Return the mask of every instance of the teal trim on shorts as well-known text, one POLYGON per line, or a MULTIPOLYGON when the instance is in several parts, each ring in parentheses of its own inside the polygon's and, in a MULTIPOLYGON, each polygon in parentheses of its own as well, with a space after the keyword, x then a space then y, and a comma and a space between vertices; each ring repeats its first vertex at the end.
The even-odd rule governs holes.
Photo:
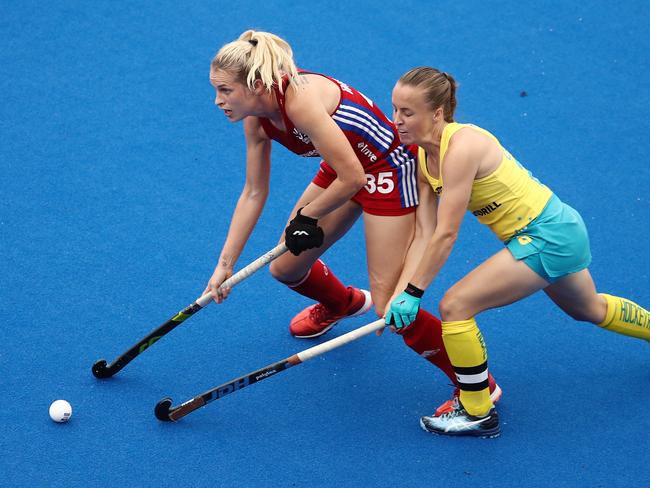
POLYGON ((556 195, 552 195, 541 214, 509 240, 504 243, 515 259, 524 261, 529 267, 548 282, 552 283, 565 276, 583 270, 591 264, 591 256, 589 240, 587 230, 583 220, 577 211, 560 200, 556 195))

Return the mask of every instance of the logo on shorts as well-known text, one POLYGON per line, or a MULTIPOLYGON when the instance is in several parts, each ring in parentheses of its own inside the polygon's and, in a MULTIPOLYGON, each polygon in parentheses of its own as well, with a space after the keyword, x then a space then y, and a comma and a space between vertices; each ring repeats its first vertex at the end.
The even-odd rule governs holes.
POLYGON ((532 242, 532 238, 531 237, 526 235, 522 235, 517 238, 518 242, 522 245, 526 245, 532 242))
POLYGON ((423 351, 420 355, 422 355, 420 356, 426 359, 432 357, 437 354, 440 350, 441 349, 435 349, 433 350, 427 350, 423 351))

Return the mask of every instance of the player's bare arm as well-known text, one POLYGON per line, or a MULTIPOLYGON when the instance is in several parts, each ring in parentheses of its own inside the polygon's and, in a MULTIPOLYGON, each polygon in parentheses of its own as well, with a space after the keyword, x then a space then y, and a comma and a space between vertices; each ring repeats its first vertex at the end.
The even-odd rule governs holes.
POLYGON ((269 192, 271 142, 265 134, 257 117, 247 117, 244 121, 244 131, 246 139, 246 176, 245 183, 235 208, 227 236, 219 258, 218 263, 206 289, 212 293, 218 303, 227 297, 228 291, 219 290, 219 285, 232 274, 233 268, 262 212, 269 192))
POLYGON ((470 198, 473 182, 479 167, 479 163, 475 152, 466 144, 462 145, 452 143, 447 153, 442 170, 442 175, 444 188, 438 202, 436 227, 426 247, 416 271, 410 281, 414 285, 421 289, 426 289, 436 276, 447 260, 455 243, 470 198))
POLYGON ((416 214, 416 223, 414 236, 406 256, 401 276, 398 282, 393 295, 388 303, 389 303, 404 290, 410 279, 415 273, 426 250, 428 243, 435 231, 437 219, 438 199, 431 186, 422 172, 418 170, 418 178, 417 182, 418 186, 419 202, 416 214))
POLYGON ((315 84, 304 82, 298 84, 287 99, 286 106, 287 114, 295 125, 297 129, 309 136, 314 146, 323 158, 337 172, 337 178, 322 194, 303 209, 303 214, 315 218, 320 218, 345 203, 366 184, 363 168, 344 134, 331 117, 318 92, 318 88, 315 84))

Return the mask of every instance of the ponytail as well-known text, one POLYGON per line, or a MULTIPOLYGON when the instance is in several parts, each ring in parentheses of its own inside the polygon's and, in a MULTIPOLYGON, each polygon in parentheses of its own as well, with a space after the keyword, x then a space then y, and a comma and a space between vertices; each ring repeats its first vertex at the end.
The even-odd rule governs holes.
POLYGON ((238 80, 253 89, 255 80, 261 80, 267 91, 271 91, 274 84, 282 91, 282 76, 288 75, 292 78, 298 75, 291 47, 285 40, 271 33, 248 30, 241 34, 238 39, 223 46, 211 62, 211 70, 222 70, 234 73, 238 80))

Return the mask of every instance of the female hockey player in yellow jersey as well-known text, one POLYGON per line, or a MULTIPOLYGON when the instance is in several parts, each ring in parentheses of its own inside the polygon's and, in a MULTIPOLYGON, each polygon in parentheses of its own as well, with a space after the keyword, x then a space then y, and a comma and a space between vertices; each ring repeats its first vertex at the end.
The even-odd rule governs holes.
POLYGON ((392 97, 394 120, 402 143, 419 145, 419 180, 420 204, 417 210, 417 233, 406 259, 403 274, 410 281, 405 291, 397 290, 386 316, 386 322, 399 330, 408 327, 418 310, 421 297, 447 260, 454 244, 466 209, 472 213, 504 242, 505 247, 469 273, 446 292, 438 305, 442 320, 443 340, 460 386, 460 396, 434 415, 422 417, 419 424, 426 430, 436 434, 494 437, 500 434, 498 416, 489 395, 487 378, 488 372, 486 347, 474 316, 485 310, 511 304, 541 289, 563 310, 576 320, 591 322, 611 331, 650 341, 650 325, 647 311, 629 300, 597 292, 588 268, 591 256, 586 228, 578 212, 564 203, 518 163, 492 134, 474 125, 456 123, 454 119, 456 83, 451 76, 433 68, 421 67, 408 71, 396 83, 392 97))

